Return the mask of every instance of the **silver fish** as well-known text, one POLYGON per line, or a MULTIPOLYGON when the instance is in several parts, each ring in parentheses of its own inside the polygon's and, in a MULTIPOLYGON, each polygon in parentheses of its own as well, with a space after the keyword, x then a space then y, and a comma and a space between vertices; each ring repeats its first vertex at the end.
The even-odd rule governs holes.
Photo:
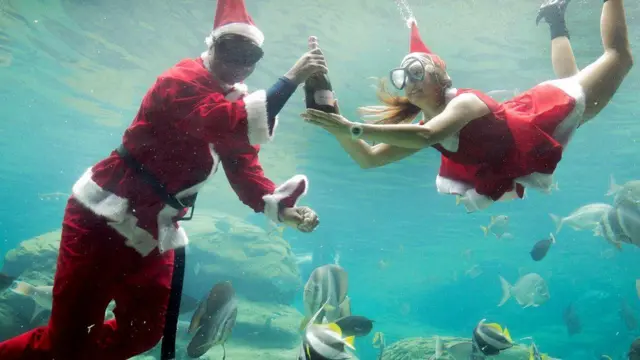
POLYGON ((602 218, 609 210, 613 208, 611 205, 603 203, 593 203, 581 207, 572 212, 571 214, 565 217, 561 217, 554 214, 549 214, 556 226, 556 234, 559 233, 563 226, 566 225, 571 227, 575 230, 594 230, 602 218))
POLYGON ((230 282, 226 281, 215 285, 199 305, 192 317, 188 332, 195 333, 187 348, 187 353, 189 357, 196 358, 201 356, 208 351, 211 347, 221 344, 224 352, 223 359, 227 356, 224 348, 224 344, 228 339, 235 324, 237 315, 237 300, 235 297, 235 292, 230 282))
POLYGON ((530 273, 519 278, 515 285, 512 285, 501 276, 500 277, 502 292, 502 298, 498 306, 501 306, 513 296, 519 304, 525 308, 532 306, 536 307, 543 304, 549 300, 550 296, 548 287, 545 281, 539 274, 534 273, 530 273))
POLYGON ((346 271, 340 266, 333 264, 328 264, 317 268, 312 272, 304 288, 303 299, 305 310, 305 317, 302 321, 300 328, 302 330, 308 323, 311 315, 321 310, 320 314, 315 321, 322 323, 330 323, 342 317, 351 316, 350 300, 347 294, 348 288, 348 276, 346 271))
POLYGON ((508 231, 509 221, 509 217, 506 215, 500 215, 496 216, 491 216, 490 223, 486 226, 480 226, 486 236, 491 232, 499 239, 505 235, 509 234, 508 231))

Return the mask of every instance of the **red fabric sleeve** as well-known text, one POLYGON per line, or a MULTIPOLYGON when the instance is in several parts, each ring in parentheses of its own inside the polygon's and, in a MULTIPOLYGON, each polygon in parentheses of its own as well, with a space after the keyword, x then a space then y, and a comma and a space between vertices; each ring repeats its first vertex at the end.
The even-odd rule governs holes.
POLYGON ((172 125, 190 135, 210 143, 214 142, 230 134, 241 135, 245 138, 247 143, 254 145, 268 142, 273 135, 273 129, 269 129, 266 107, 266 91, 260 90, 252 93, 239 100, 231 101, 225 99, 225 94, 214 91, 197 83, 169 77, 159 77, 152 90, 151 102, 147 108, 165 112, 172 125))
POLYGON ((276 188, 273 182, 266 177, 258 158, 259 146, 247 146, 239 148, 237 142, 234 149, 228 153, 219 155, 229 183, 242 202, 250 207, 256 212, 264 212, 265 202, 263 199, 264 195, 272 194, 276 188))

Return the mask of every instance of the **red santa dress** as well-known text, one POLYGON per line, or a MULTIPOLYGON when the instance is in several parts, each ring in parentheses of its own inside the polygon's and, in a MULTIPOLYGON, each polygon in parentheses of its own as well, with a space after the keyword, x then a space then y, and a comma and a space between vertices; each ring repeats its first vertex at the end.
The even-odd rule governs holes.
POLYGON ((472 93, 487 105, 490 111, 488 115, 472 121, 457 134, 434 146, 442 154, 439 174, 435 180, 439 193, 458 195, 468 212, 485 209, 495 201, 523 198, 525 186, 548 192, 552 186, 552 176, 573 133, 581 123, 585 107, 584 91, 575 79, 569 78, 544 82, 500 104, 480 91, 469 89, 450 89, 447 93, 447 101, 463 93, 472 93))

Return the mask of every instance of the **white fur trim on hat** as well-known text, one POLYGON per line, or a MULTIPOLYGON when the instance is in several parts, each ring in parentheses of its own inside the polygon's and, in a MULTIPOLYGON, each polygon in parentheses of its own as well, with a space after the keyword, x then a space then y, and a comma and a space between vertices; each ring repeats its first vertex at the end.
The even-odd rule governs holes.
POLYGON ((264 35, 260 29, 253 25, 244 23, 230 23, 219 27, 213 30, 209 36, 205 40, 205 42, 209 48, 213 45, 213 40, 218 37, 225 34, 235 34, 244 36, 256 42, 258 46, 262 46, 264 42, 264 35))

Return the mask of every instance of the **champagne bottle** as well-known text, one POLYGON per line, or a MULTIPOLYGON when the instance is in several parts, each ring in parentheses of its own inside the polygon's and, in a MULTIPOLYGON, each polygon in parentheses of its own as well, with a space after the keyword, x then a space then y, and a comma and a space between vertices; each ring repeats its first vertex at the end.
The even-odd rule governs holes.
MULTIPOLYGON (((335 106, 335 101, 334 94, 331 83, 327 74, 322 73, 318 73, 308 77, 304 84, 305 98, 306 107, 309 108, 335 114, 339 113, 337 108, 335 106)), ((311 36, 308 43, 310 51, 318 47, 317 38, 313 36, 311 36)))

